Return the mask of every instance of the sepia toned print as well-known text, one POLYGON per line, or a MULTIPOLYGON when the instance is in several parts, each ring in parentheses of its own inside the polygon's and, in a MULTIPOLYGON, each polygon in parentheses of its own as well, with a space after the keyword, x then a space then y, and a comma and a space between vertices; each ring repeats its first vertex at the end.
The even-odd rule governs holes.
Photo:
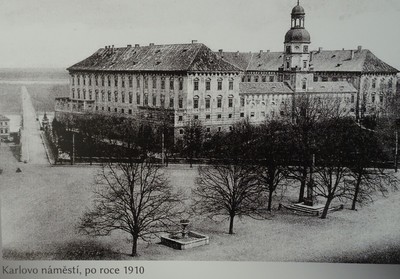
MULTIPOLYGON (((277 30, 282 30, 280 48, 250 52, 257 44, 243 39, 240 51, 219 49, 208 43, 206 31, 198 36, 207 39, 178 42, 155 38, 162 43, 131 43, 119 47, 111 35, 100 48, 87 36, 89 47, 56 68, 0 69, 0 132, 1 238, 3 258, 7 260, 117 260, 298 262, 400 264, 399 209, 400 201, 398 164, 399 98, 400 91, 399 60, 380 58, 385 54, 378 48, 361 45, 365 40, 350 48, 331 49, 330 42, 323 49, 312 42, 321 40, 312 31, 325 22, 317 12, 330 5, 325 1, 317 8, 306 1, 286 1, 290 4, 277 4, 286 25, 274 25, 277 30)), ((279 17, 266 10, 265 17, 279 17)), ((355 7, 350 0, 344 11, 355 7)), ((268 40, 257 46, 261 50, 268 40)))

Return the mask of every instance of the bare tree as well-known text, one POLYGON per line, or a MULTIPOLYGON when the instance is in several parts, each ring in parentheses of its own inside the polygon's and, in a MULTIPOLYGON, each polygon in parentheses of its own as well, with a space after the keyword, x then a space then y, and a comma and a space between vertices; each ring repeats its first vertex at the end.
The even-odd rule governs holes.
POLYGON ((167 180, 160 166, 155 164, 149 160, 136 161, 132 160, 126 163, 107 163, 103 168, 96 180, 94 201, 93 208, 87 211, 81 219, 79 227, 80 231, 92 236, 104 236, 109 235, 112 231, 119 230, 128 233, 132 242, 132 256, 137 256, 137 244, 139 239, 149 241, 160 232, 167 231, 174 227, 181 214, 182 195, 178 192, 174 192, 167 180))
POLYGON ((229 218, 229 234, 233 234, 234 220, 235 216, 248 216, 252 217, 259 216, 258 213, 262 205, 261 199, 262 191, 256 178, 254 167, 249 165, 238 165, 216 164, 212 166, 199 166, 199 177, 196 183, 196 188, 192 191, 193 196, 195 212, 207 215, 212 219, 224 216, 229 218))
POLYGON ((258 165, 258 178, 268 194, 268 211, 271 211, 272 207, 272 199, 273 195, 279 186, 284 183, 287 176, 287 167, 289 163, 289 151, 288 144, 290 135, 288 132, 288 125, 282 122, 274 121, 273 121, 262 124, 259 128, 259 135, 256 155, 258 160, 254 163, 258 165))
POLYGON ((348 119, 338 118, 325 121, 318 126, 318 151, 316 155, 317 158, 313 176, 314 178, 311 183, 315 194, 326 199, 325 205, 321 216, 322 220, 326 218, 332 201, 337 198, 346 198, 351 190, 351 185, 346 182, 346 177, 349 175, 348 162, 347 163, 348 155, 351 151, 351 147, 348 141, 348 137, 352 133, 351 129, 353 126, 353 119, 348 119))
POLYGON ((199 177, 196 183, 196 188, 192 191, 193 195, 194 205, 195 212, 206 215, 213 219, 216 219, 222 216, 229 218, 229 234, 233 234, 234 218, 237 216, 249 216, 255 218, 260 215, 260 211, 264 204, 263 194, 264 190, 260 186, 257 178, 256 167, 253 160, 254 151, 248 147, 255 145, 253 127, 247 122, 240 122, 235 125, 232 131, 228 133, 219 133, 214 136, 214 143, 221 145, 215 147, 218 152, 213 155, 211 166, 199 166, 199 177))

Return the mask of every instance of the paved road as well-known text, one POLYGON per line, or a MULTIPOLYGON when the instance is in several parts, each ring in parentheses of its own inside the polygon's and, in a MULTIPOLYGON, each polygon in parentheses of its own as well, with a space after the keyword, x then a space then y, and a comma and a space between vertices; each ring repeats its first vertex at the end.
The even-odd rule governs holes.
POLYGON ((22 102, 23 116, 22 143, 22 161, 32 164, 48 164, 48 162, 45 151, 43 143, 40 136, 40 132, 39 123, 36 119, 36 113, 33 106, 30 96, 25 86, 22 86, 21 91, 22 102))

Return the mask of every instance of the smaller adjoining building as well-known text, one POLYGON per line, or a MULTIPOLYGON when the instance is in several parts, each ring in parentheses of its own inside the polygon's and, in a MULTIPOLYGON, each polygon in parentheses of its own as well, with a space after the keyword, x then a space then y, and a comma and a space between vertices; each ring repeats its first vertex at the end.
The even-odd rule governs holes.
POLYGON ((0 115, 0 138, 8 140, 10 136, 10 119, 3 115, 0 115))

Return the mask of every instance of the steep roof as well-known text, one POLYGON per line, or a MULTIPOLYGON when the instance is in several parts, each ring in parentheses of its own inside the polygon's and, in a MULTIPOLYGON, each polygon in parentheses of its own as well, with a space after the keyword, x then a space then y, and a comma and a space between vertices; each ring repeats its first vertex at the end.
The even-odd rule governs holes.
POLYGON ((351 84, 349 82, 343 81, 340 81, 336 82, 314 82, 310 83, 309 87, 307 91, 307 92, 322 93, 341 93, 339 92, 348 93, 356 93, 357 91, 355 87, 351 84))
POLYGON ((0 121, 10 121, 10 119, 3 115, 0 115, 0 121))
POLYGON ((384 62, 375 56, 369 49, 364 49, 360 51, 356 50, 339 50, 315 51, 311 52, 313 57, 311 63, 314 67, 314 71, 336 71, 359 72, 367 73, 372 72, 386 72, 397 73, 398 70, 384 62), (352 51, 353 53, 353 59, 352 56, 352 51))
POLYGON ((239 86, 240 93, 256 94, 265 93, 293 93, 293 91, 286 82, 269 82, 265 83, 255 82, 247 82, 245 83, 240 83, 239 86))
MULTIPOLYGON (((360 72, 365 73, 376 72, 395 73, 399 72, 398 70, 384 62, 377 57, 369 50, 365 49, 360 51, 356 50, 332 50, 312 51, 312 60, 310 63, 316 72, 360 72), (353 51, 353 57, 351 60, 351 54, 353 51)), ((245 53, 226 52, 222 53, 224 59, 233 64, 239 67, 243 70, 252 71, 277 71, 283 64, 283 52, 277 52, 245 53)))
POLYGON ((113 48, 102 48, 89 57, 78 63, 68 68, 69 71, 81 70, 98 71, 184 71, 207 72, 240 72, 239 68, 224 60, 219 58, 216 54, 203 44, 197 43, 191 44, 150 45, 149 46, 113 48))

